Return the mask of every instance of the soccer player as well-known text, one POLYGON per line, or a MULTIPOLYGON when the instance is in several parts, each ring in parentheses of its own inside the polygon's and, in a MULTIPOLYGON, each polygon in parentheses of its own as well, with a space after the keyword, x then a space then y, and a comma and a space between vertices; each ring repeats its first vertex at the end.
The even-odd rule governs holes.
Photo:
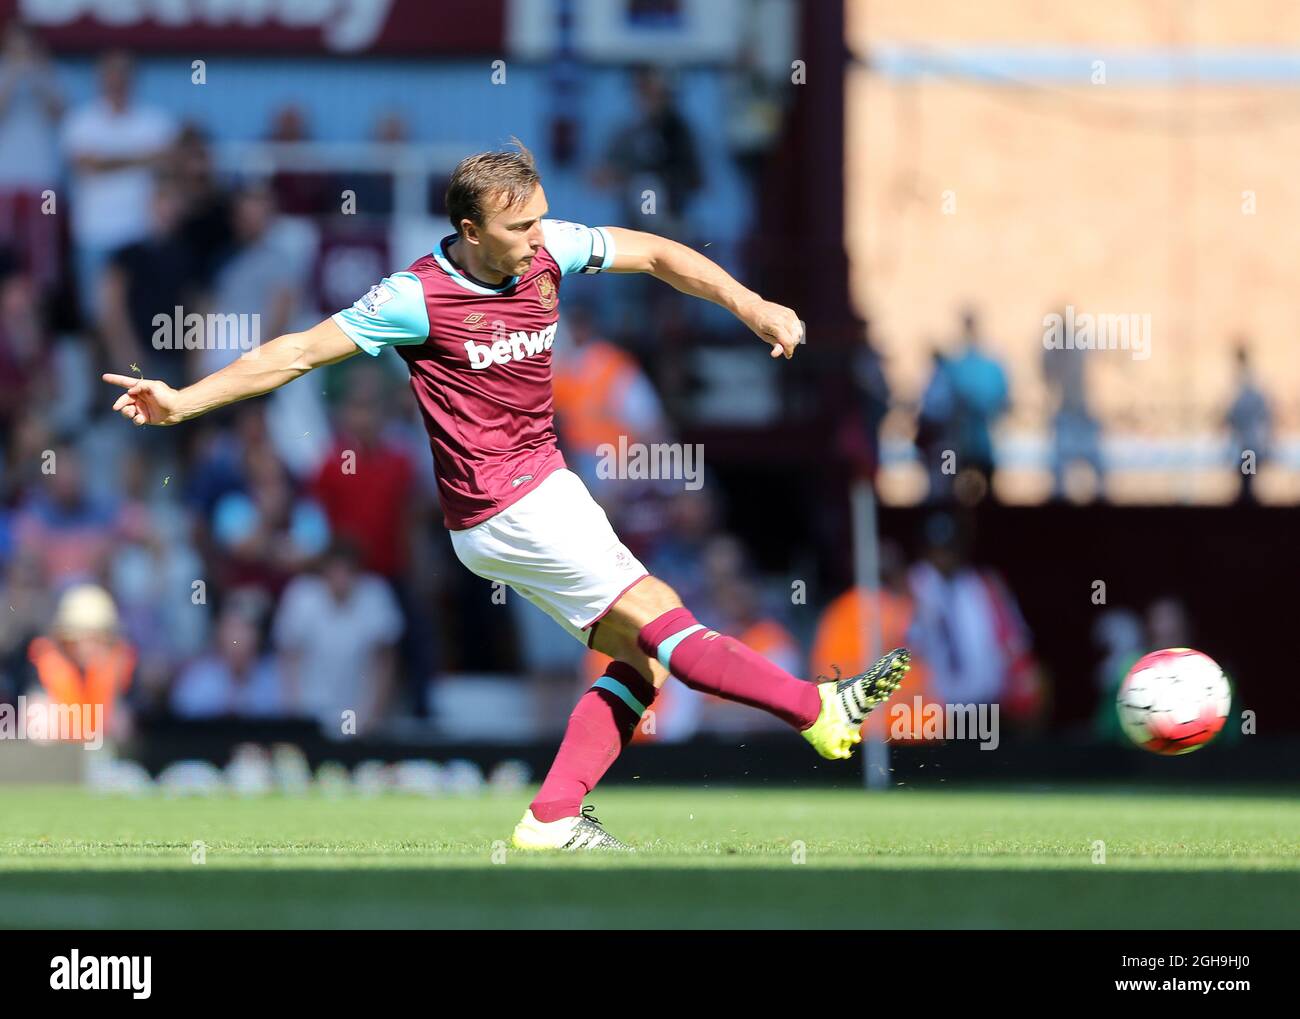
POLYGON ((859 675, 818 684, 795 678, 738 641, 700 624, 669 586, 651 575, 617 538, 605 514, 561 457, 553 424, 551 349, 558 321, 560 280, 569 273, 645 272, 685 293, 721 304, 771 347, 771 356, 790 358, 804 336, 793 310, 764 300, 704 256, 681 244, 644 232, 552 220, 532 156, 521 147, 470 156, 456 166, 445 201, 454 232, 405 270, 385 278, 353 305, 306 331, 279 336, 179 392, 160 381, 106 374, 104 380, 124 388, 113 408, 138 425, 174 425, 239 400, 267 393, 320 366, 392 347, 406 362, 432 447, 444 517, 456 556, 480 577, 504 583, 542 609, 575 638, 614 659, 573 710, 555 761, 512 836, 516 848, 535 850, 625 849, 594 817, 586 816, 581 801, 611 766, 670 673, 694 689, 766 710, 794 727, 824 758, 849 758, 866 714, 895 691, 908 667, 909 652, 896 648, 859 675))

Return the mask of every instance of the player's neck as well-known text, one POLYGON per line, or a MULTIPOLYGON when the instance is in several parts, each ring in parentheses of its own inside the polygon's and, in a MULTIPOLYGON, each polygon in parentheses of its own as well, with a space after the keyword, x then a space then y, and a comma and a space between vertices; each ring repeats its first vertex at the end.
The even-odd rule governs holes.
POLYGON ((492 269, 481 260, 478 248, 467 244, 459 236, 445 249, 454 266, 473 280, 495 287, 505 282, 509 277, 492 269))

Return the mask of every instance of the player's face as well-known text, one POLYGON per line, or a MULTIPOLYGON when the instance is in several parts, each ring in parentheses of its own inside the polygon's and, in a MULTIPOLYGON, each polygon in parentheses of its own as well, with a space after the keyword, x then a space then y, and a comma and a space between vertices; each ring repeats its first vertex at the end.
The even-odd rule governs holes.
POLYGON ((485 222, 476 230, 485 263, 495 271, 507 277, 521 275, 526 272, 543 243, 541 221, 548 211, 547 200, 539 184, 526 202, 510 207, 503 207, 504 199, 498 198, 484 218, 485 222))

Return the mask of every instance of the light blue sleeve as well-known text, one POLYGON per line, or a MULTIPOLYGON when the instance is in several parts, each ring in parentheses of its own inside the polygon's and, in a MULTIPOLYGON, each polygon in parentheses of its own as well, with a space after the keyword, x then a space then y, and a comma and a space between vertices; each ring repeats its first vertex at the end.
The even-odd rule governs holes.
POLYGON ((399 272, 375 285, 351 307, 333 315, 332 319, 367 355, 376 356, 387 346, 426 342, 429 335, 429 320, 422 284, 412 272, 399 272))
POLYGON ((615 257, 615 244, 606 230, 566 221, 543 219, 542 224, 545 246, 560 267, 563 275, 574 273, 595 273, 609 268, 615 257))

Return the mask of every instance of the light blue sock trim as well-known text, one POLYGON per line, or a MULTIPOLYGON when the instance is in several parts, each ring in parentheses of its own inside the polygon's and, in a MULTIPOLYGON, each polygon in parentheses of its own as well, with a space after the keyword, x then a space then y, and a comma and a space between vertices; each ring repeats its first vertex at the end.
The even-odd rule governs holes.
POLYGON ((597 688, 606 690, 619 698, 640 717, 645 713, 647 707, 637 700, 623 683, 609 676, 602 676, 593 683, 593 689, 597 688))
POLYGON ((657 658, 662 665, 671 672, 670 660, 672 652, 687 636, 704 629, 703 624, 695 624, 671 635, 659 643, 657 651, 657 658))

